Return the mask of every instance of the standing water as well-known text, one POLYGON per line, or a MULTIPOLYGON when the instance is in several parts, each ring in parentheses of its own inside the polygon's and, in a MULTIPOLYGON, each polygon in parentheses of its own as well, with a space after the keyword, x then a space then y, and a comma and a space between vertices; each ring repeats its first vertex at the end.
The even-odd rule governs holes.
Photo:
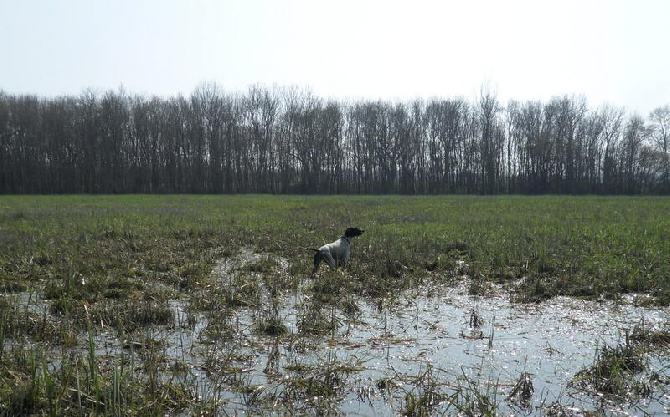
MULTIPOLYGON (((351 297, 336 306, 318 304, 310 290, 317 280, 342 279, 342 272, 327 271, 313 281, 306 278, 297 286, 277 289, 268 284, 289 276, 287 260, 243 249, 239 255, 220 261, 213 271, 228 301, 212 312, 196 308, 197 298, 170 301, 175 323, 146 338, 164 340, 165 362, 171 364, 164 377, 192 387, 198 400, 218 414, 268 414, 425 415, 585 415, 595 411, 613 415, 666 415, 670 413, 670 366, 668 360, 670 338, 644 344, 640 357, 643 367, 613 375, 609 378, 623 377, 624 394, 595 386, 588 369, 603 370, 594 366, 601 354, 627 345, 635 334, 660 332, 667 337, 670 326, 669 308, 643 308, 626 301, 588 301, 560 297, 538 304, 514 304, 502 291, 491 297, 469 295, 465 283, 457 287, 419 287, 388 300, 369 300, 351 297), (270 280, 265 269, 249 266, 261 262, 274 268, 270 280)), ((111 347, 112 337, 106 342, 99 340, 96 345, 108 346, 110 356, 118 354, 118 349, 133 350, 133 344, 111 347)))

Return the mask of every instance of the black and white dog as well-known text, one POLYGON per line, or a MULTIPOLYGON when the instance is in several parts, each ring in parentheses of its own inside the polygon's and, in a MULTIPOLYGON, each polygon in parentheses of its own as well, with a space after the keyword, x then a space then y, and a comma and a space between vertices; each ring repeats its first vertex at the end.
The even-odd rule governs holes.
POLYGON ((362 235, 365 231, 358 228, 347 228, 343 236, 335 242, 321 246, 319 249, 315 249, 316 253, 314 256, 314 267, 311 274, 312 278, 315 275, 319 268, 320 262, 324 261, 329 265, 331 269, 335 269, 341 266, 345 266, 349 259, 350 255, 350 240, 355 237, 362 235))

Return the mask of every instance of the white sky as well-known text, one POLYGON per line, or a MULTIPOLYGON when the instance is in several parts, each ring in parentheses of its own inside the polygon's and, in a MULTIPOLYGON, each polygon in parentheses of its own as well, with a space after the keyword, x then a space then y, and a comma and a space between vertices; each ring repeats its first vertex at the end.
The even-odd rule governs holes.
POLYGON ((670 0, 463 0, 457 1, 321 0, 0 0, 0 89, 11 94, 32 93, 44 96, 77 95, 86 89, 117 90, 122 86, 129 93, 166 96, 191 93, 200 83, 213 82, 227 92, 244 91, 253 84, 306 87, 323 98, 409 100, 419 97, 475 98, 483 84, 493 89, 504 104, 510 99, 547 101, 553 96, 568 94, 584 95, 593 108, 606 102, 646 116, 651 109, 670 103, 670 0))

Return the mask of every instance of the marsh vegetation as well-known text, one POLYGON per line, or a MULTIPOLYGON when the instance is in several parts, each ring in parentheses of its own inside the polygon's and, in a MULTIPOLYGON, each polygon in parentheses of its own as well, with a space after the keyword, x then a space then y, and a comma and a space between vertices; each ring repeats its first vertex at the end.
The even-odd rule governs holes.
POLYGON ((670 410, 670 369, 667 364, 670 335, 670 216, 670 201, 664 198, 598 197, 488 197, 108 196, 5 196, 0 199, 0 414, 77 415, 96 413, 119 415, 273 413, 413 415, 471 415, 520 414, 577 415, 593 411, 661 414, 670 410), (303 248, 334 240, 348 225, 364 227, 367 233, 353 243, 352 260, 346 271, 324 271, 309 280, 311 257, 303 248))

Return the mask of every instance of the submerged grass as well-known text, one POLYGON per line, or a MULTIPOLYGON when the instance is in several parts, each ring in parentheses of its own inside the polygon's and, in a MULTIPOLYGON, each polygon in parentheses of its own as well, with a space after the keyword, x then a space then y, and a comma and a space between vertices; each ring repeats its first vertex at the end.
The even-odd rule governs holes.
MULTIPOLYGON (((154 340, 151 331, 176 327, 171 300, 187 300, 190 328, 199 320, 206 321, 199 336, 203 346, 225 341, 226 359, 212 358, 205 371, 222 375, 220 383, 235 386, 253 403, 278 401, 309 409, 306 404, 318 397, 314 411, 330 413, 344 394, 342 388, 351 370, 337 361, 324 367, 286 368, 290 374, 279 392, 267 393, 244 381, 245 357, 234 343, 245 323, 234 322, 232 311, 246 308, 255 310, 253 333, 274 347, 267 360, 268 373, 280 372, 274 355, 287 338, 294 349, 309 345, 311 338, 332 338, 344 319, 353 320, 358 313, 357 300, 362 297, 380 305, 391 304, 401 291, 426 285, 451 286, 468 277, 470 294, 486 294, 495 289, 508 290, 516 302, 540 302, 562 294, 599 300, 635 292, 645 304, 670 305, 670 199, 651 197, 484 197, 462 196, 422 197, 370 196, 126 196, 1 196, 0 204, 0 415, 29 414, 78 415, 99 413, 125 415, 166 414, 186 409, 214 412, 226 401, 185 381, 180 375, 191 372, 181 363, 168 363, 161 340, 154 340), (349 226, 361 227, 367 232, 353 243, 352 259, 345 273, 322 270, 318 279, 309 281, 311 254, 303 247, 317 247, 336 238, 349 226), (276 304, 282 294, 299 289, 306 292, 298 305, 296 334, 287 328, 276 304), (244 248, 273 256, 252 257, 233 274, 226 274, 225 263, 244 248), (105 353, 103 336, 116 338, 121 349, 105 353), (222 267, 224 281, 210 272, 222 267), (180 369, 166 379, 164 369, 180 369)), ((483 391, 471 380, 452 396, 427 377, 405 396, 404 414, 429 415, 440 402, 484 415, 495 413, 495 395, 483 391)), ((666 333, 646 337, 669 343, 666 333)))
POLYGON ((655 371, 649 371, 649 356, 669 348, 670 338, 667 331, 650 330, 638 325, 632 332, 626 335, 625 340, 614 346, 604 345, 597 352, 593 364, 577 372, 570 383, 572 389, 580 390, 594 397, 600 397, 620 403, 625 402, 634 403, 642 398, 651 397, 657 385, 667 385, 670 381, 665 380, 655 371))

